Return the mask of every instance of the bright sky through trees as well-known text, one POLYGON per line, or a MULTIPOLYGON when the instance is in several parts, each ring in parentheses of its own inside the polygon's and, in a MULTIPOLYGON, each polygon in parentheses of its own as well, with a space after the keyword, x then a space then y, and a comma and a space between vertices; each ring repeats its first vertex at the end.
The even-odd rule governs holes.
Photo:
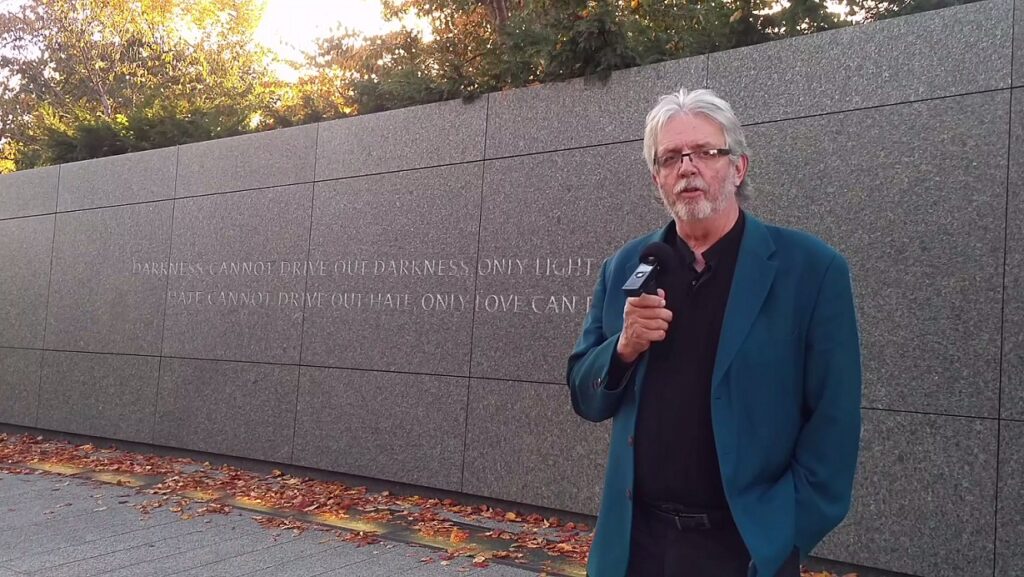
MULTIPOLYGON (((401 25, 396 22, 384 22, 379 0, 266 0, 266 6, 263 18, 256 32, 257 41, 274 51, 284 60, 301 61, 302 57, 301 51, 313 52, 315 39, 326 36, 341 28, 351 29, 366 35, 379 34, 397 29, 401 25)), ((280 65, 274 69, 283 80, 294 80, 298 72, 286 65, 280 65)), ((417 26, 423 33, 429 33, 429 26, 425 23, 406 22, 411 26, 417 26)))

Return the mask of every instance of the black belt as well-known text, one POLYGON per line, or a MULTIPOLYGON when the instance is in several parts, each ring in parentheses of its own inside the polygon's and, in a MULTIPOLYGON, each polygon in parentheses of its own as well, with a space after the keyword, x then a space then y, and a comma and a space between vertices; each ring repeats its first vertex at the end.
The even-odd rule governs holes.
POLYGON ((669 524, 679 530, 702 530, 728 528, 736 527, 730 511, 712 511, 692 509, 669 503, 638 501, 641 509, 646 512, 651 514, 651 518, 669 524))

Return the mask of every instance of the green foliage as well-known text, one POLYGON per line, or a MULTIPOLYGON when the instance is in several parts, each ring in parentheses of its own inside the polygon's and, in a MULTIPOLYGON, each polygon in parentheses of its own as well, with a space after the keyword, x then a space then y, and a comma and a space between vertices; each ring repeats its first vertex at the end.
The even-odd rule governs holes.
POLYGON ((269 71, 272 56, 251 41, 262 14, 261 0, 22 0, 16 8, 0 12, 0 140, 0 172, 200 141, 246 132, 307 123, 458 98, 471 99, 488 92, 580 77, 604 79, 614 70, 702 54, 850 25, 853 18, 873 20, 959 4, 966 0, 840 0, 842 15, 829 10, 825 0, 461 0, 382 0, 385 17, 399 21, 412 17, 427 21, 429 34, 410 27, 368 38, 345 30, 321 39, 305 60, 306 73, 293 84, 275 79, 269 71))
POLYGON ((972 3, 979 0, 862 0, 859 4, 860 12, 866 20, 878 20, 901 16, 972 3))
POLYGON ((311 78, 336 78, 339 98, 346 98, 354 112, 366 113, 454 98, 470 98, 485 92, 582 77, 606 78, 613 70, 695 55, 838 27, 847 24, 818 0, 793 0, 783 8, 772 0, 386 0, 384 13, 393 20, 412 15, 429 20, 433 37, 429 42, 412 29, 364 39, 347 34, 321 39, 310 60, 311 78))
POLYGON ((267 66, 268 54, 252 45, 251 38, 261 16, 262 6, 253 0, 28 0, 16 9, 0 13, 0 70, 0 140, 4 157, 20 168, 77 160, 214 138, 249 130, 272 102, 274 82, 267 66))

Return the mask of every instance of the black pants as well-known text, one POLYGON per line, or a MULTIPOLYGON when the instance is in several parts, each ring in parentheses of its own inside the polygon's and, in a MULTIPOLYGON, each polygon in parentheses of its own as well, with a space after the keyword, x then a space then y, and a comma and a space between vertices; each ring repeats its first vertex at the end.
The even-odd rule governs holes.
MULTIPOLYGON (((706 529, 679 529, 664 518, 642 507, 636 507, 634 511, 628 577, 747 577, 751 557, 735 526, 706 529)), ((799 559, 795 549, 774 577, 800 577, 799 559)))

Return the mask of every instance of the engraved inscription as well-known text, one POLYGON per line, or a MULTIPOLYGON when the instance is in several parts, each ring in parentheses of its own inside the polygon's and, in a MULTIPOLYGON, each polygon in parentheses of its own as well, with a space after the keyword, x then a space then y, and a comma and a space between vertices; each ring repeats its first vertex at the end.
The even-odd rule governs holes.
MULTIPOLYGON (((459 257, 418 259, 408 258, 350 257, 328 260, 303 261, 281 260, 164 262, 130 262, 130 274, 137 276, 170 276, 188 278, 188 289, 167 290, 167 304, 190 309, 228 307, 255 310, 285 307, 302 309, 323 308, 356 312, 391 312, 453 314, 476 312, 488 314, 571 315, 587 314, 591 306, 590 281, 580 283, 581 294, 544 293, 535 291, 476 295, 442 289, 446 278, 493 277, 510 278, 513 287, 517 279, 560 279, 592 277, 600 266, 597 258, 579 256, 484 257, 476 261, 459 257), (269 278, 323 277, 331 290, 311 292, 271 290, 266 286, 269 278), (415 292, 389 290, 388 280, 403 277, 422 278, 423 291, 415 292), (359 281, 360 290, 352 290, 355 278, 381 280, 377 290, 365 291, 365 281, 359 281), (210 287, 229 279, 232 285, 250 285, 241 290, 224 290, 210 287)), ((319 282, 317 288, 324 288, 325 282, 319 282)), ((532 281, 529 286, 536 287, 538 281, 532 281)))

